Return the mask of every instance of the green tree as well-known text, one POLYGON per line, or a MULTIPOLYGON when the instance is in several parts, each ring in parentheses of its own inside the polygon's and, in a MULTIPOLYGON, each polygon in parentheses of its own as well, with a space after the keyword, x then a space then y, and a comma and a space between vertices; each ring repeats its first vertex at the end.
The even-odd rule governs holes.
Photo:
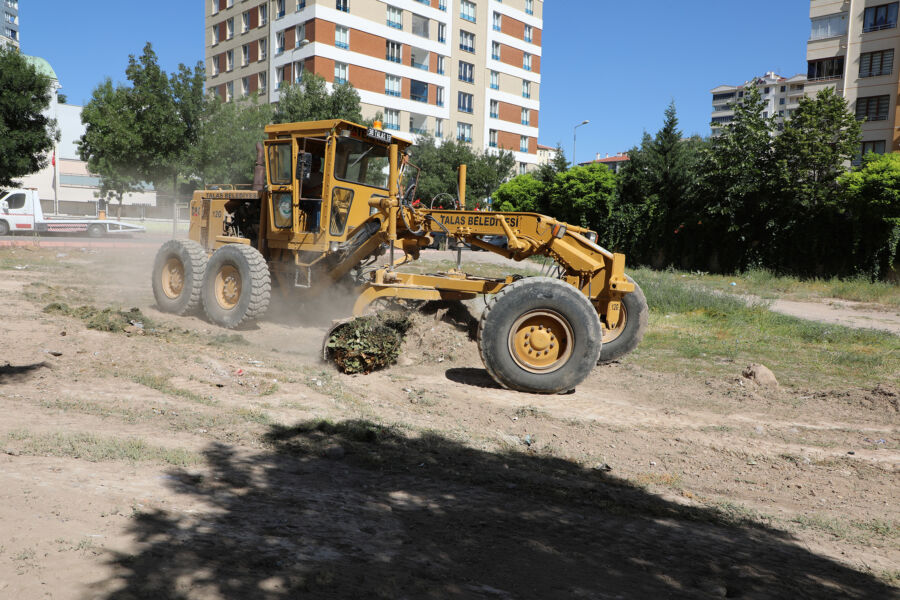
POLYGON ((589 164, 585 166, 577 166, 557 174, 550 186, 548 208, 549 215, 568 223, 597 230, 603 230, 613 207, 616 191, 616 177, 605 165, 589 164))
POLYGON ((513 171, 516 162, 512 153, 503 149, 498 152, 482 152, 474 153, 474 162, 467 166, 467 199, 479 206, 483 206, 485 200, 489 199, 504 181, 508 180, 513 171))
POLYGON ((854 268, 872 277, 885 277, 898 267, 900 244, 900 154, 893 153, 882 155, 869 153, 864 158, 860 169, 841 175, 838 181, 846 201, 843 211, 851 218, 852 227, 844 235, 850 234, 854 268))
POLYGON ((558 143, 553 157, 550 162, 540 165, 534 175, 536 179, 545 183, 551 182, 557 174, 568 170, 569 164, 564 152, 562 146, 558 143))
POLYGON ((546 193, 545 184, 529 174, 525 174, 515 177, 502 185, 493 193, 493 203, 495 210, 527 212, 546 212, 543 203, 546 193))
POLYGON ((304 71, 299 83, 282 86, 279 90, 279 103, 273 119, 275 123, 284 123, 333 119, 343 119, 358 123, 362 123, 362 119, 359 95, 350 84, 339 84, 334 87, 333 92, 329 93, 324 78, 309 71, 304 71))
POLYGON ((696 236, 702 253, 708 255, 712 262, 702 267, 717 269, 744 269, 751 263, 766 264, 772 238, 778 235, 776 214, 780 200, 780 173, 773 143, 777 131, 774 117, 766 115, 766 104, 755 85, 745 88, 742 102, 734 105, 734 120, 724 127, 721 134, 711 139, 707 148, 702 151, 698 168, 698 192, 695 196, 701 201, 696 211, 702 224, 696 236))
POLYGON ((254 97, 250 102, 242 103, 232 102, 224 103, 216 97, 209 101, 199 128, 198 142, 192 150, 190 161, 194 168, 194 174, 201 184, 228 183, 242 184, 252 182, 254 165, 256 160, 256 144, 266 138, 264 127, 272 121, 273 109, 269 103, 261 103, 254 97))
POLYGON ((56 123, 45 114, 51 102, 51 82, 49 78, 41 74, 17 51, 9 47, 2 47, 0 51, 0 186, 12 186, 17 178, 36 172, 47 165, 48 154, 57 138, 56 123))

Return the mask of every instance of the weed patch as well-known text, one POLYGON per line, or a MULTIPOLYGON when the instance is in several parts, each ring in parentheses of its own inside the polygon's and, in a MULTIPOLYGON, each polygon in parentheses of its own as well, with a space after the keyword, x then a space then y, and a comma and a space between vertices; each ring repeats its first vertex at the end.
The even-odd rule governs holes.
POLYGON ((5 443, 12 445, 20 452, 26 455, 64 457, 82 459, 93 462, 123 460, 137 462, 152 462, 169 464, 177 466, 187 466, 202 463, 202 457, 198 454, 182 448, 167 448, 151 445, 138 438, 112 438, 97 436, 92 434, 64 433, 37 434, 24 430, 17 430, 7 434, 5 443))
POLYGON ((88 305, 77 307, 71 307, 67 304, 60 302, 53 302, 44 307, 43 312, 50 314, 57 314, 77 318, 85 322, 87 328, 101 331, 123 333, 128 333, 140 331, 152 333, 157 331, 155 324, 142 313, 139 308, 132 308, 127 311, 118 310, 113 308, 107 308, 101 309, 88 305))

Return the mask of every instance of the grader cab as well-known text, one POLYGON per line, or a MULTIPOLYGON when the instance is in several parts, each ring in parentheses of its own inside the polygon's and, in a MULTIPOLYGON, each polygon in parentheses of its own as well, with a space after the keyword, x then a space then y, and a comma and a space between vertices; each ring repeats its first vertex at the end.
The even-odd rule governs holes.
POLYGON ((551 393, 574 389, 598 362, 612 361, 636 348, 647 325, 647 305, 639 286, 624 273, 624 255, 608 252, 596 244, 597 233, 536 213, 465 211, 465 165, 460 168, 459 192, 451 208, 435 208, 416 200, 418 169, 407 160, 410 143, 382 129, 336 120, 266 126, 267 140, 259 147, 253 188, 224 185, 196 191, 192 199, 189 240, 170 240, 158 251, 153 272, 153 291, 160 309, 180 315, 201 307, 210 321, 229 329, 265 314, 273 287, 289 301, 306 302, 340 282, 352 282, 355 296, 354 315, 363 314, 375 300, 463 300, 485 295, 491 298, 481 317, 477 336, 479 351, 488 373, 503 386, 521 391, 551 393), (398 267, 417 258, 435 233, 519 261, 539 255, 552 262, 554 277, 479 278, 462 272, 458 251, 456 269, 425 275, 402 272, 398 267), (506 236, 505 248, 487 242, 486 236, 506 236))

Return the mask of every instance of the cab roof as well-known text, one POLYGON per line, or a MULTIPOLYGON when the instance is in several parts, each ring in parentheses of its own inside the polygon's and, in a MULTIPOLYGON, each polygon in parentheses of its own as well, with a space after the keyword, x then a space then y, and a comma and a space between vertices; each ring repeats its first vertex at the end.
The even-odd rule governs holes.
MULTIPOLYGON (((269 140, 291 136, 311 137, 316 136, 325 137, 333 131, 349 130, 356 134, 354 137, 366 137, 368 126, 341 119, 323 120, 266 125, 265 130, 269 140)), ((397 142, 401 149, 405 149, 412 145, 411 141, 396 136, 388 132, 393 141, 397 142)))

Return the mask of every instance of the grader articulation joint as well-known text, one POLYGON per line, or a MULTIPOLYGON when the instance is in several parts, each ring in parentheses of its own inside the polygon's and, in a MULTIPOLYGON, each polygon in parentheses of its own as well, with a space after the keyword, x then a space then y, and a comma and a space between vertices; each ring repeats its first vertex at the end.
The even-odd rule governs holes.
POLYGON ((647 305, 639 286, 625 274, 625 257, 599 248, 593 231, 535 213, 470 211, 464 209, 465 165, 460 168, 459 196, 456 209, 434 208, 416 201, 418 170, 408 160, 409 142, 384 131, 341 120, 331 120, 266 126, 267 139, 261 144, 252 189, 229 185, 196 191, 192 199, 189 240, 164 243, 155 260, 152 288, 161 309, 181 315, 201 305, 209 320, 228 329, 265 314, 272 289, 303 302, 352 277, 356 285, 354 314, 363 314, 376 299, 463 300, 489 294, 491 298, 480 320, 477 339, 484 366, 494 379, 510 389, 543 393, 566 391, 580 383, 597 363, 621 358, 639 344, 647 324, 647 305), (467 275, 459 269, 424 275, 397 270, 432 243, 434 233, 518 261, 539 255, 553 262, 555 276, 487 278, 467 275), (505 248, 487 242, 485 236, 506 236, 505 248))

